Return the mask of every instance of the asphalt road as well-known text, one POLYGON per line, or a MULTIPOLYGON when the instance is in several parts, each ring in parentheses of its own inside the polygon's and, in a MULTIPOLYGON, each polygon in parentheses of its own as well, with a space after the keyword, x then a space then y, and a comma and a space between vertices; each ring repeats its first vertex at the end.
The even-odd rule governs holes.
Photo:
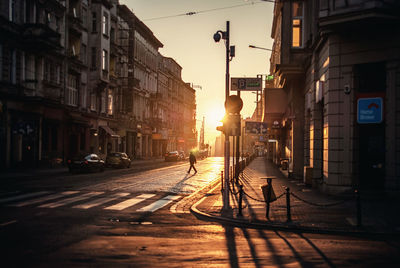
POLYGON ((297 233, 235 228, 199 220, 189 213, 176 213, 171 208, 186 197, 200 189, 219 176, 223 163, 222 159, 209 158, 198 162, 197 167, 199 171, 196 175, 187 175, 188 163, 175 163, 170 166, 156 166, 151 170, 109 170, 103 173, 75 175, 63 174, 57 177, 39 178, 24 180, 14 183, 9 182, 7 188, 2 187, 0 198, 0 236, 2 263, 7 267, 209 267, 217 266, 230 267, 396 267, 400 260, 400 245, 396 238, 384 237, 355 237, 297 233))

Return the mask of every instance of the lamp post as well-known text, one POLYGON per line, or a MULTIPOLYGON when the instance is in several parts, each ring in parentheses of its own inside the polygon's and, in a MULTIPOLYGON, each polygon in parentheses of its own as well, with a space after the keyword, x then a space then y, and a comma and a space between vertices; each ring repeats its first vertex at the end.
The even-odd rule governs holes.
MULTIPOLYGON (((226 31, 222 31, 220 30, 215 33, 213 37, 215 42, 219 42, 221 38, 225 40, 226 52, 226 63, 225 86, 225 104, 229 96, 229 80, 230 76, 229 71, 229 67, 230 57, 234 57, 234 51, 235 51, 234 47, 230 47, 230 41, 229 43, 230 33, 230 22, 226 20, 226 31)), ((230 144, 229 137, 225 132, 224 155, 224 182, 220 182, 224 185, 223 196, 223 212, 228 213, 231 211, 229 196, 229 177, 230 155, 230 144)))
POLYGON ((249 45, 249 48, 262 49, 260 50, 274 51, 271 49, 265 48, 252 45, 249 45))

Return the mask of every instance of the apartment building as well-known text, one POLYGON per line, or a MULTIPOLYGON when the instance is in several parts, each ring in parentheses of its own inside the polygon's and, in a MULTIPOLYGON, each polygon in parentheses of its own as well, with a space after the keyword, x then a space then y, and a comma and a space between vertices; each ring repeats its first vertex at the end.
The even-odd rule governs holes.
POLYGON ((65 131, 64 122, 72 119, 68 111, 60 107, 65 103, 69 104, 75 96, 67 96, 65 90, 67 67, 64 57, 67 53, 69 44, 66 21, 69 7, 60 1, 50 1, 47 6, 38 1, 9 1, 1 0, 0 5, 0 110, 0 167, 4 167, 22 165, 30 167, 42 159, 57 156, 52 154, 64 153, 62 144, 65 131))
POLYGON ((290 173, 297 178, 304 178, 307 183, 312 183, 326 192, 334 193, 347 191, 357 187, 372 190, 398 191, 400 187, 400 175, 398 117, 400 106, 398 100, 400 69, 400 5, 398 1, 390 0, 306 0, 304 1, 276 1, 272 31, 274 42, 270 68, 275 77, 274 88, 280 88, 287 96, 287 105, 284 113, 279 121, 281 134, 279 142, 284 149, 279 152, 281 157, 289 158, 290 173))
MULTIPOLYGON (((166 107, 171 105, 163 98, 170 89, 163 89, 163 95, 159 95, 158 68, 159 55, 158 50, 162 45, 147 26, 142 22, 125 6, 120 6, 117 0, 71 0, 67 1, 55 0, 44 1, 10 0, 0 0, 0 165, 5 168, 21 166, 38 166, 42 164, 59 163, 81 151, 94 152, 104 157, 111 151, 125 151, 133 158, 160 156, 166 151, 166 144, 160 136, 166 141, 167 133, 176 126, 161 125, 156 121, 162 117, 167 122, 166 107)), ((173 117, 183 116, 184 110, 181 108, 175 111, 182 114, 173 117)))

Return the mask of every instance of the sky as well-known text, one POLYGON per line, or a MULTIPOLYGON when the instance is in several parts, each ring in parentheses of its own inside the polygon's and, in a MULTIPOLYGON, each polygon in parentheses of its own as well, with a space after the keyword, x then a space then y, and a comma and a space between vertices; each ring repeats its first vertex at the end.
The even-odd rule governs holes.
MULTIPOLYGON (((217 44, 212 37, 218 30, 226 31, 226 21, 230 21, 230 45, 235 45, 236 55, 230 63, 230 77, 255 77, 259 74, 269 74, 269 65, 270 51, 249 48, 249 45, 272 49, 273 40, 271 34, 274 3, 257 0, 123 0, 119 3, 127 5, 137 17, 145 23, 163 45, 160 51, 163 56, 174 58, 182 68, 182 80, 202 88, 196 88, 197 116, 197 126, 200 134, 201 119, 205 118, 205 142, 213 146, 216 136, 220 134, 216 129, 224 114, 226 61, 225 54, 225 45, 222 40, 217 44), (183 14, 195 11, 199 14, 188 16, 183 14)), ((241 95, 244 104, 241 113, 244 118, 251 117, 255 108, 256 93, 242 91, 241 95)), ((230 95, 236 95, 235 90, 230 95)))

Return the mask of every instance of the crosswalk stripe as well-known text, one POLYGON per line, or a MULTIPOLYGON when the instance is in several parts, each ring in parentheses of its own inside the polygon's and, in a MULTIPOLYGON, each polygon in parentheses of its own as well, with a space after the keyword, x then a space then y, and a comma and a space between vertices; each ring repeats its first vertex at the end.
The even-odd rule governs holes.
POLYGON ((84 200, 97 195, 103 194, 105 192, 91 192, 77 196, 68 198, 58 201, 41 205, 38 207, 45 208, 54 208, 72 203, 84 200))
POLYGON ((126 208, 137 204, 141 202, 154 196, 156 195, 154 194, 143 194, 134 198, 126 200, 117 204, 107 207, 104 209, 111 210, 122 210, 126 208))
POLYGON ((47 201, 52 200, 70 195, 75 194, 80 192, 78 191, 66 191, 64 192, 58 193, 41 197, 34 199, 26 201, 22 201, 14 204, 9 205, 11 206, 19 207, 41 203, 47 201))
POLYGON ((0 199, 0 203, 3 203, 12 201, 16 201, 27 198, 32 197, 40 196, 41 195, 47 194, 50 192, 46 191, 40 191, 42 192, 37 192, 25 194, 15 196, 11 197, 5 198, 0 199))
POLYGON ((153 212, 165 206, 175 200, 179 198, 180 198, 180 196, 174 195, 169 195, 149 205, 137 210, 137 211, 144 212, 153 212))
POLYGON ((74 206, 73 208, 86 209, 87 209, 104 204, 105 203, 112 201, 121 197, 123 197, 129 195, 129 193, 118 193, 114 195, 113 196, 100 198, 86 203, 74 206))

